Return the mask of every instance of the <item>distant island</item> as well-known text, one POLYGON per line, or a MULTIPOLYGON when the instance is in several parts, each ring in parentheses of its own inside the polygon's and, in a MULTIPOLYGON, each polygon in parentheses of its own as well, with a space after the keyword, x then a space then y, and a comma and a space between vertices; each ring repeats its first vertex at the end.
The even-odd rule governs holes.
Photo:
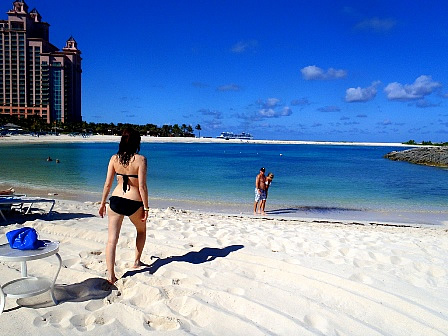
POLYGON ((409 149, 401 151, 394 151, 387 154, 384 157, 391 160, 398 161, 404 161, 412 163, 431 166, 444 167, 448 167, 448 146, 432 146, 430 147, 421 147, 409 149))

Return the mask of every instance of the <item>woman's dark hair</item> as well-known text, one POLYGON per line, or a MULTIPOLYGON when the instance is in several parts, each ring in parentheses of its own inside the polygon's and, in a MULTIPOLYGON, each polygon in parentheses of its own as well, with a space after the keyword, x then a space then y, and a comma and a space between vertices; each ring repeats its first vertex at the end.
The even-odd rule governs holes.
POLYGON ((118 153, 117 153, 119 161, 125 167, 129 165, 131 159, 134 155, 140 151, 140 146, 141 138, 139 132, 135 131, 136 130, 129 128, 123 129, 123 131, 119 147, 118 153))

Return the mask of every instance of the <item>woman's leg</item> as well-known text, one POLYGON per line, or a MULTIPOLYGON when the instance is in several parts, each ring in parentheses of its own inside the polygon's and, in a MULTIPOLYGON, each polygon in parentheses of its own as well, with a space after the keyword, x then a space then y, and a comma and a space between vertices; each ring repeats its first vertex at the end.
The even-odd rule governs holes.
POLYGON ((110 283, 114 283, 118 280, 115 275, 115 264, 116 248, 124 216, 116 213, 109 208, 108 217, 108 240, 106 248, 106 262, 108 274, 108 280, 110 283))
POLYGON ((262 200, 261 203, 260 209, 260 213, 264 215, 266 214, 265 211, 266 200, 262 200))
POLYGON ((129 217, 131 221, 134 225, 136 229, 137 233, 136 240, 136 249, 135 256, 134 267, 138 267, 144 265, 141 261, 141 256, 145 245, 146 237, 146 222, 141 220, 144 217, 143 208, 142 206, 139 210, 129 217))

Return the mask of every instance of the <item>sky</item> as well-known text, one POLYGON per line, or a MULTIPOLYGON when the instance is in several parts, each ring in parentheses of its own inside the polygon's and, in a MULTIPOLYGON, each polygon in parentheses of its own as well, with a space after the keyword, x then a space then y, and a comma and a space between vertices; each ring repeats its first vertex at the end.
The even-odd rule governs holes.
MULTIPOLYGON (((61 50, 70 36, 74 37, 82 54, 82 120, 98 123, 171 124, 201 125, 201 136, 217 137, 223 131, 248 132, 258 139, 336 141, 403 142, 408 140, 442 142, 448 141, 448 0, 381 1, 277 0, 201 0, 91 1, 25 0, 30 10, 36 8, 44 21, 50 23, 50 42, 61 50)), ((13 4, 3 1, 4 17, 13 4)))

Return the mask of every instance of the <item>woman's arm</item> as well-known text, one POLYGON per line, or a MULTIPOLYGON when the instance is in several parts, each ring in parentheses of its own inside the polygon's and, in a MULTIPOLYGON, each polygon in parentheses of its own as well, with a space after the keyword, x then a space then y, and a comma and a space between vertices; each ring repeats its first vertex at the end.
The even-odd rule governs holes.
POLYGON ((139 191, 144 207, 144 216, 141 221, 146 221, 147 219, 149 206, 148 203, 148 199, 147 178, 147 162, 146 157, 142 156, 141 157, 141 161, 139 165, 138 173, 139 191))
POLYGON ((99 210, 99 215, 103 218, 106 212, 106 200, 111 188, 113 183, 113 179, 115 175, 115 171, 113 163, 115 159, 115 155, 113 156, 112 156, 109 162, 106 179, 104 184, 102 198, 99 210))

